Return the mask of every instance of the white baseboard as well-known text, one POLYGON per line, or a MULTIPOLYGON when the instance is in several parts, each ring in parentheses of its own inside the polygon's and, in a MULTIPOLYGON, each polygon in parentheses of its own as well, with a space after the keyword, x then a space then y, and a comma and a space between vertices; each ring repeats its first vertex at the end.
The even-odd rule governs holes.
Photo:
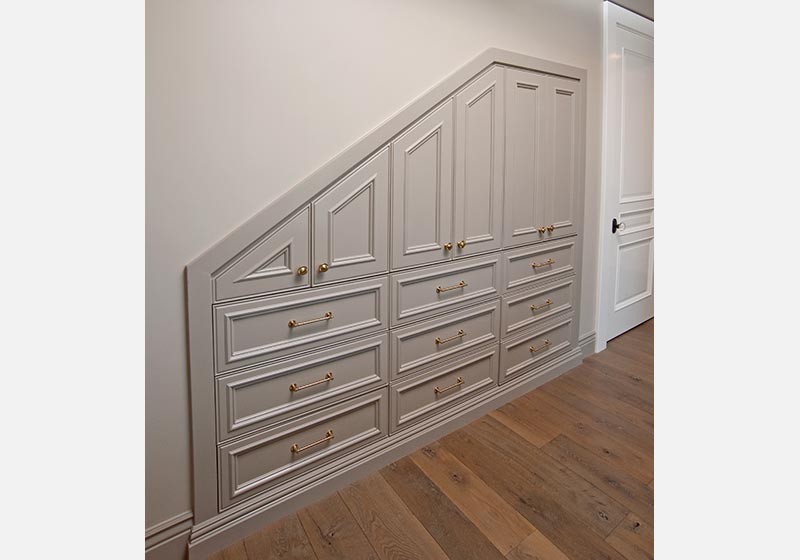
POLYGON ((323 498, 420 448, 437 440, 506 403, 530 391, 579 365, 583 358, 580 348, 576 348, 543 367, 529 372, 467 402, 461 407, 443 411, 442 418, 407 429, 407 436, 399 440, 382 440, 365 448, 359 459, 348 463, 335 461, 329 465, 331 474, 313 481, 302 489, 274 501, 262 504, 256 502, 248 508, 223 514, 194 526, 189 541, 189 560, 203 559, 279 519, 323 498))

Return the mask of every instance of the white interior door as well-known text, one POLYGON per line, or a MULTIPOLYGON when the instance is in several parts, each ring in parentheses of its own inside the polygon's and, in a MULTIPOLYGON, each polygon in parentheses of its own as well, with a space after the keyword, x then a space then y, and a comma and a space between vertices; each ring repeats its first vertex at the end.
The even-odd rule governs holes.
POLYGON ((603 214, 601 228, 602 243, 598 351, 605 347, 607 341, 653 317, 654 301, 653 271, 654 243, 653 123, 654 25, 652 21, 609 2, 604 2, 605 88, 603 214))

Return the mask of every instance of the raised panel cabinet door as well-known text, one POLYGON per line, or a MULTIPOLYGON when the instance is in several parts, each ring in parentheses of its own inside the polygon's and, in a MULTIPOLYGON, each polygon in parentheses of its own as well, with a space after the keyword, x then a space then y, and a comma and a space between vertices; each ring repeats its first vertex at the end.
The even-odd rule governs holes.
POLYGON ((546 233, 547 238, 575 234, 577 229, 576 222, 577 183, 579 175, 579 156, 581 152, 578 142, 580 137, 579 101, 580 85, 578 81, 565 78, 550 77, 547 87, 547 96, 548 140, 546 144, 548 157, 544 195, 544 205, 546 233))
POLYGON ((215 300, 220 301, 229 299, 310 286, 310 275, 308 271, 310 265, 310 209, 307 206, 268 232, 250 248, 227 264, 214 278, 213 283, 215 300))
POLYGON ((313 203, 313 280, 316 284, 388 271, 389 173, 389 155, 387 147, 350 173, 313 203))
POLYGON ((392 269, 447 260, 451 258, 455 244, 452 239, 452 212, 453 122, 453 101, 449 100, 406 132, 392 144, 393 187, 392 222, 392 269), (452 244, 448 250, 445 244, 452 244))
POLYGON ((546 141, 545 124, 545 101, 548 77, 534 72, 507 68, 506 75, 505 187, 503 245, 507 247, 538 241, 546 238, 544 207, 546 141))
POLYGON ((462 256, 500 248, 502 243, 503 197, 504 90, 503 67, 494 67, 456 96, 456 154, 454 200, 454 256, 462 256))

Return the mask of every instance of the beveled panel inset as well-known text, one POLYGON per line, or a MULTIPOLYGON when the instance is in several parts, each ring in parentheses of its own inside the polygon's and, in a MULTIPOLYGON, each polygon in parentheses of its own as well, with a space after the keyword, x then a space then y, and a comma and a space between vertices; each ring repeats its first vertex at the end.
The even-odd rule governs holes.
POLYGON ((509 251, 503 251, 503 283, 506 290, 514 290, 532 286, 542 282, 556 279, 573 273, 575 268, 575 238, 570 238, 563 240, 557 240, 509 251))
POLYGON ((503 337, 510 336, 521 330, 543 322, 557 315, 572 311, 574 303, 574 276, 565 280, 546 284, 534 289, 503 297, 501 332, 503 337))
POLYGON ((578 342, 572 315, 545 325, 539 325, 514 337, 501 342, 501 348, 499 382, 501 384, 530 370, 561 354, 578 342))

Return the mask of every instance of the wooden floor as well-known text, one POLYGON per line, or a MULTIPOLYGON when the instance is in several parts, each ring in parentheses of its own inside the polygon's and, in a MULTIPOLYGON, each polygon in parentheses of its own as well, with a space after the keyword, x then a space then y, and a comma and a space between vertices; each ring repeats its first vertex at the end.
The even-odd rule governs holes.
POLYGON ((266 528, 214 556, 215 560, 310 559, 466 559, 489 560, 641 559, 653 557, 653 342, 654 324, 652 320, 608 343, 608 349, 587 359, 583 365, 490 414, 333 495, 266 528))

